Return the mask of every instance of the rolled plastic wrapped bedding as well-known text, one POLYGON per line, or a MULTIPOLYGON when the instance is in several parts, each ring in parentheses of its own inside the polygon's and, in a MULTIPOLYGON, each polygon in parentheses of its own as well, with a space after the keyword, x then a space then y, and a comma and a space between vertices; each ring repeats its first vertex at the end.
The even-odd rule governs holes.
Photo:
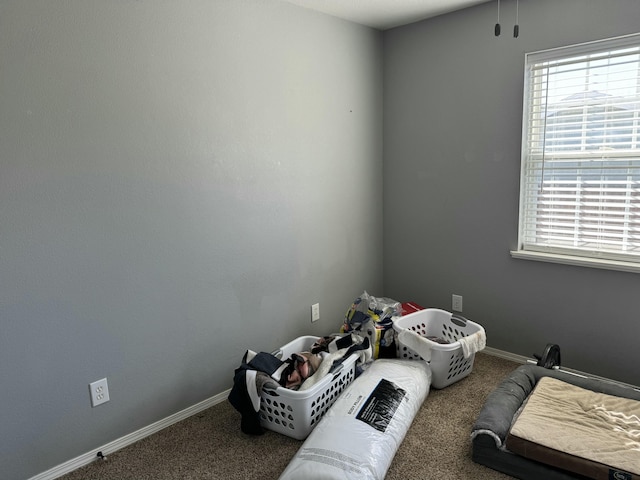
POLYGON ((420 407, 428 394, 431 381, 431 371, 427 362, 393 359, 380 359, 375 361, 345 389, 308 437, 282 474, 280 480, 321 479, 359 480, 368 479, 383 480, 396 452, 420 407))

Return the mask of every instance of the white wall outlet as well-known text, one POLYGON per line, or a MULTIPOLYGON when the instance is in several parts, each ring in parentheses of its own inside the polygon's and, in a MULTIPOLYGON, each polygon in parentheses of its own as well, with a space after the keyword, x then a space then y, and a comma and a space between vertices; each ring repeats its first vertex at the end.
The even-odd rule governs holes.
POLYGON ((319 302, 311 306, 311 321, 314 322, 318 321, 320 318, 319 302))
POLYGON ((460 295, 452 294, 452 310, 458 312, 462 312, 463 310, 463 297, 460 295))
POLYGON ((103 377, 103 379, 93 382, 89 384, 89 391, 90 389, 92 407, 95 407, 99 405, 109 401, 110 399, 109 395, 107 379, 103 377))

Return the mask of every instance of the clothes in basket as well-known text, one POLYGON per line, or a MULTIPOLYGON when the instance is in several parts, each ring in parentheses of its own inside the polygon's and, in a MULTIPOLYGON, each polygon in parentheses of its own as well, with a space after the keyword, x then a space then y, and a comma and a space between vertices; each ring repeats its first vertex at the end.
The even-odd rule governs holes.
MULTIPOLYGON (((290 424, 289 420, 299 415, 291 405, 286 405, 286 412, 273 407, 278 403, 282 407, 287 397, 298 398, 307 398, 324 387, 338 372, 345 368, 352 380, 355 376, 355 365, 357 358, 367 362, 371 357, 371 349, 369 341, 353 335, 337 337, 331 342, 312 336, 300 337, 273 353, 246 351, 242 359, 241 365, 235 370, 233 384, 228 400, 241 415, 241 429, 244 433, 256 435, 264 433, 264 428, 279 430, 281 426, 290 424), (327 355, 332 349, 331 364, 326 367, 318 348, 325 348, 327 355), (290 379, 307 371, 310 376, 302 382, 292 385, 290 379), (264 406, 264 400, 270 401, 271 396, 281 397, 271 406, 264 406), (315 375, 318 375, 311 386, 307 385, 315 375)), ((291 433, 285 430, 280 433, 291 433)))

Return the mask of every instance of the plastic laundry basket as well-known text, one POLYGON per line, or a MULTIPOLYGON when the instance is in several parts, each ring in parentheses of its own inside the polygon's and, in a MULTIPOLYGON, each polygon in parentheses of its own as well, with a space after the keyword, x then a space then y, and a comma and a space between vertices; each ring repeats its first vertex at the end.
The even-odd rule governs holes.
MULTIPOLYGON (((437 389, 443 388, 465 377, 471 373, 475 356, 475 353, 465 359, 459 339, 484 330, 482 326, 464 318, 443 310, 431 308, 422 310, 394 319, 394 328, 398 333, 405 329, 411 330, 422 336, 431 348, 431 358, 429 362, 432 372, 432 386, 437 389), (429 340, 425 337, 439 337, 450 343, 444 344, 429 340)), ((412 360, 424 360, 421 356, 400 342, 396 340, 396 351, 397 357, 412 360)))
MULTIPOLYGON (((306 438, 324 414, 335 401, 343 390, 354 380, 357 354, 352 354, 332 373, 328 374, 307 390, 300 391, 279 387, 275 389, 264 388, 261 395, 260 422, 263 427, 299 440, 306 438)), ((310 350, 319 337, 311 336, 302 336, 281 347, 274 355, 284 360, 289 358, 292 354, 310 350)))

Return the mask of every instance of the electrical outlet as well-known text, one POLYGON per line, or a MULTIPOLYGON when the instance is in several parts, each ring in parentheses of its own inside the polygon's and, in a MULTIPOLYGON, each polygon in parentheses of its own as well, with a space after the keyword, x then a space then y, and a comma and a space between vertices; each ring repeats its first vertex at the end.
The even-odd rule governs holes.
POLYGON ((89 384, 89 391, 90 389, 92 407, 95 407, 99 405, 109 401, 110 399, 109 395, 107 379, 103 377, 103 379, 93 382, 89 384))
POLYGON ((314 322, 319 320, 320 316, 319 303, 318 303, 311 305, 311 321, 314 322))
POLYGON ((463 297, 460 295, 453 294, 452 297, 452 310, 458 312, 462 312, 463 310, 463 297))

